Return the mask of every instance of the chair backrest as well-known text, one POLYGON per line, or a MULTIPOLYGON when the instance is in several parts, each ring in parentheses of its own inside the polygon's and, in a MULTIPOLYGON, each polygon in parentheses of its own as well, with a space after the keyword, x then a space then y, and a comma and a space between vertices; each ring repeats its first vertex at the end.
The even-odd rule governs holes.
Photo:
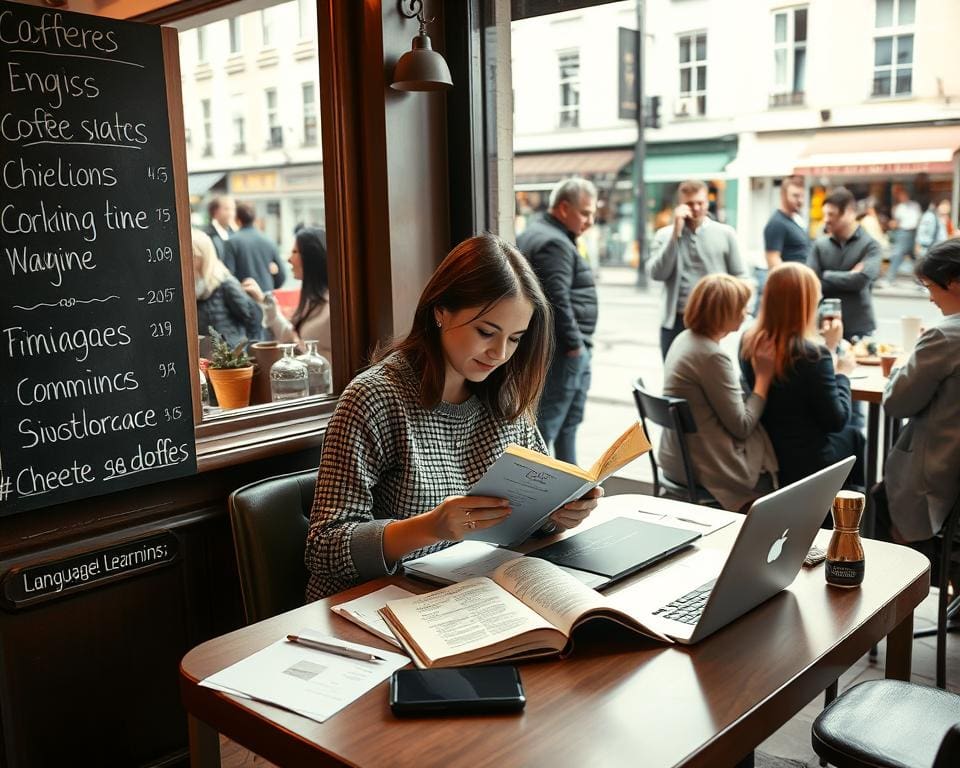
POLYGON ((960 762, 960 721, 949 729, 942 741, 934 762, 933 768, 955 768, 960 762))
POLYGON ((229 510, 244 606, 247 623, 253 623, 304 604, 308 574, 304 561, 306 539, 317 474, 314 469, 264 479, 242 487, 229 496, 229 510))
MULTIPOLYGON (((686 476, 685 480, 689 499, 695 503, 697 483, 685 436, 697 432, 697 427, 688 403, 685 399, 653 394, 645 388, 642 378, 637 377, 633 386, 633 395, 644 431, 648 434, 647 419, 663 428, 674 430, 677 434, 686 476)), ((648 454, 653 472, 655 495, 659 495, 660 484, 659 472, 652 449, 648 454)))

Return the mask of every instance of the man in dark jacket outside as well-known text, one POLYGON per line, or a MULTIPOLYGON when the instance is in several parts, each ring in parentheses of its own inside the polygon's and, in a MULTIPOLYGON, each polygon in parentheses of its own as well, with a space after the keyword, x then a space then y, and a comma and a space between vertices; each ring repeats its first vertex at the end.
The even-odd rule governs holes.
POLYGON ((807 263, 819 276, 823 298, 840 298, 844 338, 848 340, 871 335, 876 327, 872 298, 872 288, 879 275, 881 260, 881 250, 879 244, 857 224, 855 198, 845 187, 837 187, 824 199, 823 209, 826 232, 814 242, 807 263))
POLYGON ((548 372, 537 416, 537 425, 549 448, 552 444, 556 458, 576 464, 576 430, 583 418, 586 398, 590 384, 592 336, 596 327, 598 298, 591 269, 577 250, 576 239, 594 223, 597 194, 593 184, 579 177, 561 181, 551 193, 549 211, 535 218, 518 238, 518 246, 532 265, 553 308, 555 344, 554 357, 548 372))
POLYGON ((233 233, 225 243, 225 262, 240 283, 247 278, 253 278, 265 293, 281 287, 287 278, 275 244, 254 226, 255 216, 253 206, 248 203, 239 203, 236 207, 236 217, 241 229, 233 233))

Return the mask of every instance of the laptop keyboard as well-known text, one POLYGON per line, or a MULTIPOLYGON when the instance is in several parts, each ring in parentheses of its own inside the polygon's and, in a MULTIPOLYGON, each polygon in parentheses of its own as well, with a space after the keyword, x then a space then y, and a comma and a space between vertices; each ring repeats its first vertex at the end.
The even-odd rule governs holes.
POLYGON ((698 622, 708 599, 716 582, 715 578, 653 612, 654 615, 659 615, 665 618, 687 624, 694 625, 698 622))

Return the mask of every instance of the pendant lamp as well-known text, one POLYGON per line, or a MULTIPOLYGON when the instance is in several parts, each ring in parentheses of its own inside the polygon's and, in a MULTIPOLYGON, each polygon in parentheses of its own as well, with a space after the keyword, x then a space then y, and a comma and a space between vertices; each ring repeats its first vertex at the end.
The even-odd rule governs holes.
POLYGON ((435 19, 425 20, 422 0, 408 0, 409 12, 404 7, 404 0, 398 0, 398 11, 406 18, 417 18, 419 25, 419 33, 412 41, 412 49, 402 55, 395 67, 392 88, 401 91, 427 91, 448 90, 453 84, 448 65, 441 54, 433 50, 430 38, 426 33, 426 24, 432 23, 435 19))

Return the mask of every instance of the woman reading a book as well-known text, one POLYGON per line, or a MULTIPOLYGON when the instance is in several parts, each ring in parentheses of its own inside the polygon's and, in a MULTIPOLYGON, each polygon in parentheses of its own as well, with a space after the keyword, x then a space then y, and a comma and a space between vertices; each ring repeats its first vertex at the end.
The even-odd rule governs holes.
MULTIPOLYGON (((367 580, 394 573, 400 560, 423 555, 462 539, 467 532, 497 525, 512 513, 506 499, 464 495, 512 442, 546 454, 546 448, 533 420, 551 353, 551 311, 528 261, 512 246, 491 234, 470 238, 455 247, 436 270, 420 297, 410 334, 376 354, 376 363, 353 380, 342 393, 326 432, 304 558, 310 574, 306 599, 315 600, 367 580)), ((603 490, 598 488, 552 513, 547 532, 576 526, 594 509, 603 490)))

